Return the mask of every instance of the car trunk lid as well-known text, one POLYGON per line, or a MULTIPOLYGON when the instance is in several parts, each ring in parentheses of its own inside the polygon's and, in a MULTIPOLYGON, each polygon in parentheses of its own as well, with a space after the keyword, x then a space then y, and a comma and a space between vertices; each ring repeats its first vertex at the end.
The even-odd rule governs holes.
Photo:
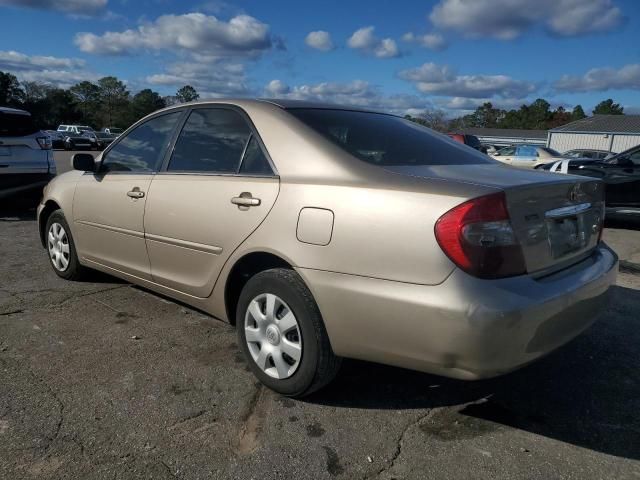
POLYGON ((602 226, 604 207, 604 184, 591 178, 568 175, 561 176, 545 172, 521 170, 494 164, 454 165, 384 167, 391 171, 407 175, 429 178, 434 178, 485 186, 504 191, 512 226, 522 247, 528 273, 542 274, 560 269, 585 257, 598 243, 602 226))

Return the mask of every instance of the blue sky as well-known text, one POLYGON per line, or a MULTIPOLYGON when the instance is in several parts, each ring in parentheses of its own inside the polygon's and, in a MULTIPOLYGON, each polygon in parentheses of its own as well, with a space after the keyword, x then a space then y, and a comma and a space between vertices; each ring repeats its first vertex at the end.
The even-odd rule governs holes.
POLYGON ((132 92, 149 87, 163 94, 172 94, 183 84, 193 84, 204 97, 237 96, 287 97, 347 103, 403 113, 417 113, 425 109, 442 109, 455 117, 486 101, 508 109, 541 97, 569 109, 580 102, 588 113, 598 101, 610 97, 623 105, 629 113, 640 113, 640 2, 633 0, 540 0, 328 1, 318 2, 272 0, 201 1, 153 0, 0 0, 0 70, 13 72, 18 78, 68 86, 81 80, 114 75, 125 81, 132 92))

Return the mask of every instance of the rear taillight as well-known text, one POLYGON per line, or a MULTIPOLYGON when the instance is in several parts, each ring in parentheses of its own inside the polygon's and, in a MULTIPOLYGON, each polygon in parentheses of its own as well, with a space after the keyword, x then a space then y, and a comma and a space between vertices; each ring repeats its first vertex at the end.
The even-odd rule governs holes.
POLYGON ((46 150, 52 149, 52 142, 51 137, 47 136, 43 136, 45 137, 37 137, 36 139, 41 149, 46 150))
POLYGON ((470 200, 448 211, 436 222, 435 229, 436 239, 445 253, 459 268, 472 275, 483 278, 498 278, 518 275, 526 273, 526 267, 522 250, 511 224, 504 193, 500 192, 470 200))

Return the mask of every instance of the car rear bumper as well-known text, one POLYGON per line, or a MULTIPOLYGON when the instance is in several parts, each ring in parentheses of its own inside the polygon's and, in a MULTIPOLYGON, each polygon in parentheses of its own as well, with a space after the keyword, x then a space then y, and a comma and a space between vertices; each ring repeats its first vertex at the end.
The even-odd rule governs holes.
POLYGON ((608 247, 601 245, 590 257, 567 269, 541 279, 524 276, 498 280, 484 280, 471 277, 457 268, 443 284, 431 286, 404 283, 302 268, 298 269, 317 300, 334 350, 337 355, 399 366, 456 378, 472 380, 500 375, 520 367, 550 352, 574 338, 592 324, 607 303, 609 287, 616 281, 618 258, 608 247))

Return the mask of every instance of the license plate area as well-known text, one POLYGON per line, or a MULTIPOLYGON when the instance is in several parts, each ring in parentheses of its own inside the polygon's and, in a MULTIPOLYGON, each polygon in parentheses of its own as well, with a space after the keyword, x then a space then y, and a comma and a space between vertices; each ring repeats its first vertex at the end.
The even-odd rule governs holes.
POLYGON ((557 259, 581 252, 595 245, 598 233, 601 226, 600 209, 596 208, 589 203, 576 205, 552 210, 545 213, 549 244, 553 259, 557 259))

